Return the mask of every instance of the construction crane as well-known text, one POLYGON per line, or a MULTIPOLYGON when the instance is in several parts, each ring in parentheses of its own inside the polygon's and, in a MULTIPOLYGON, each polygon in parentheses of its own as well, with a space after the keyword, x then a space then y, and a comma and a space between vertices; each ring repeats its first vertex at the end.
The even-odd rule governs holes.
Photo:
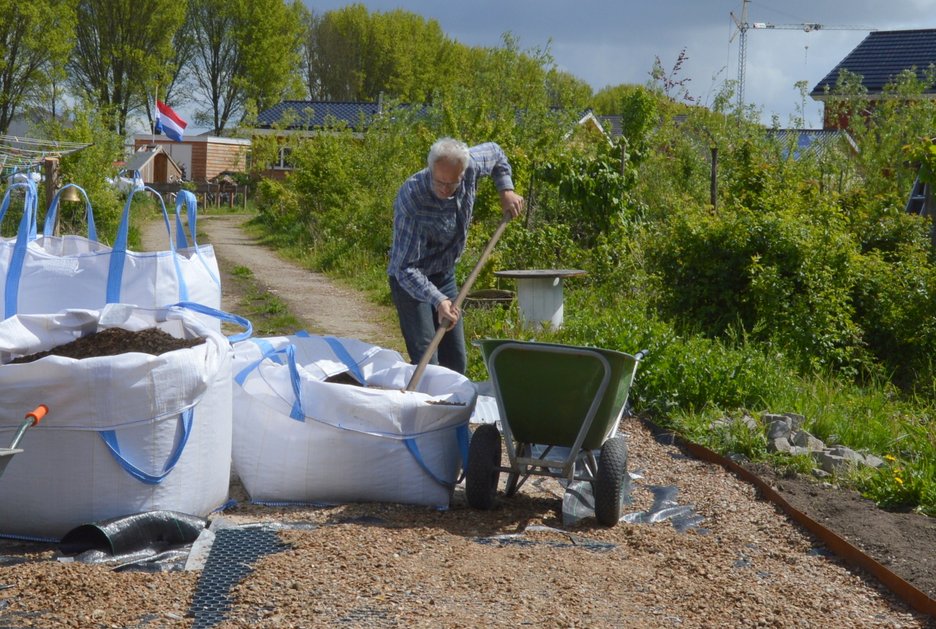
POLYGON ((763 22, 748 23, 748 6, 752 0, 743 0, 740 18, 730 11, 730 15, 738 29, 730 36, 729 43, 734 41, 735 36, 739 36, 737 95, 738 109, 742 108, 744 104, 744 95, 746 66, 747 32, 750 29, 779 30, 801 30, 807 33, 820 30, 856 30, 873 31, 877 29, 859 26, 831 26, 813 22, 806 22, 795 24, 774 24, 763 22))

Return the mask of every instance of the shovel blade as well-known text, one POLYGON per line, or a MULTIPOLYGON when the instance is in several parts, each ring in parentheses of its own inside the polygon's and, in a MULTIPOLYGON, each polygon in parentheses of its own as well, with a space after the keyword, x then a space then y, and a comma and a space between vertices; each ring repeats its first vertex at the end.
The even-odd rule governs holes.
POLYGON ((0 475, 1 477, 7 465, 15 454, 21 453, 24 450, 18 449, 4 448, 0 448, 0 475))

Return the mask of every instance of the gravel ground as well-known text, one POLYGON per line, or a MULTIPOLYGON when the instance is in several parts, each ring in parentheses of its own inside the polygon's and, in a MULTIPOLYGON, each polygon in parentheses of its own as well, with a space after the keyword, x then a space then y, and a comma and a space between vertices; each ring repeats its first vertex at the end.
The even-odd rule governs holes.
MULTIPOLYGON (((683 532, 669 520, 604 528, 587 518, 575 526, 563 526, 560 507, 563 488, 553 479, 533 479, 489 513, 469 509, 458 487, 449 511, 385 504, 346 505, 328 508, 276 508, 250 504, 236 478, 231 491, 238 504, 211 519, 217 524, 279 523, 285 550, 250 561, 248 574, 232 589, 220 627, 410 626, 685 627, 929 627, 933 619, 915 614, 868 576, 850 569, 768 503, 758 499, 754 489, 721 468, 686 457, 674 446, 658 442, 640 420, 629 419, 621 426, 629 441, 630 471, 635 475, 628 514, 650 511, 656 488, 675 488, 677 505, 691 507, 701 520, 683 532)), ((7 542, 0 544, 0 627, 210 627, 189 612, 202 571, 155 573, 117 572, 106 566, 55 562, 55 547, 7 542)), ((340 291, 333 291, 302 310, 301 281, 280 294, 316 327, 338 335, 353 317, 340 291)), ((276 262, 263 267, 237 258, 218 246, 236 232, 210 232, 224 266, 233 259, 252 269, 260 281, 274 283, 276 262)), ((386 329, 365 314, 357 337, 374 342, 386 329)), ((919 554, 932 556, 932 548, 922 544, 919 554)))
MULTIPOLYGON (((459 488, 448 512, 400 505, 368 504, 318 508, 275 508, 249 504, 238 484, 233 489, 239 505, 216 517, 235 525, 269 521, 287 525, 279 534, 288 548, 259 558, 229 596, 231 605, 219 627, 409 626, 690 627, 927 627, 928 619, 914 613, 864 575, 851 570, 757 496, 752 488, 720 468, 685 457, 675 446, 660 444, 640 421, 631 418, 622 425, 629 442, 631 472, 636 475, 627 514, 650 510, 655 486, 676 487, 678 505, 691 505, 702 520, 682 533, 668 521, 599 527, 590 518, 564 528, 561 517, 562 488, 553 479, 535 478, 488 513, 467 508, 459 488)), ((140 574, 50 560, 0 567, 1 622, 21 627, 192 627, 195 618, 187 617, 199 572, 140 574)))
POLYGON ((235 589, 235 605, 224 627, 239 627, 256 623, 285 626, 414 626, 699 627, 926 626, 926 619, 912 613, 887 593, 827 554, 813 539, 778 514, 770 504, 757 499, 752 488, 720 468, 684 457, 675 447, 658 443, 640 421, 630 420, 623 426, 629 441, 631 473, 637 473, 627 513, 648 511, 653 501, 652 487, 677 487, 677 503, 692 506, 703 519, 698 526, 681 533, 668 521, 600 528, 590 518, 571 528, 561 525, 561 487, 553 479, 535 478, 510 499, 502 497, 495 511, 481 512, 467 508, 460 491, 448 513, 385 505, 356 505, 313 511, 250 512, 258 507, 237 509, 228 516, 246 521, 261 518, 318 523, 319 528, 283 532, 290 550, 259 559, 251 576, 235 589))

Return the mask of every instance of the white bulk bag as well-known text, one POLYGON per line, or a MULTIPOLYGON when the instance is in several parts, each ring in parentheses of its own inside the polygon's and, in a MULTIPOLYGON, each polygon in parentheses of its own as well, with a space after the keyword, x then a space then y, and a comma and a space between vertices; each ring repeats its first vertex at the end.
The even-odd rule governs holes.
MULTIPOLYGON (((221 302, 220 276, 213 247, 196 243, 197 203, 193 193, 183 190, 177 195, 175 239, 173 239, 169 217, 160 195, 147 187, 159 200, 169 239, 169 250, 153 252, 136 252, 127 250, 131 204, 135 190, 128 196, 113 247, 98 242, 91 205, 86 198, 87 237, 76 235, 53 236, 54 226, 63 187, 54 197, 47 212, 42 235, 37 237, 35 206, 23 215, 14 244, 7 241, 0 257, 0 290, 3 296, 4 316, 53 313, 66 308, 97 309, 109 303, 133 304, 145 308, 157 308, 180 302, 196 302, 217 310, 221 302), (187 215, 187 223, 191 238, 190 245, 181 217, 183 205, 187 215)), ((203 321, 219 328, 218 320, 203 316, 203 321)))
POLYGON ((477 399, 473 383, 460 374, 431 364, 425 372, 417 391, 404 392, 415 367, 403 361, 401 354, 356 340, 298 334, 293 336, 248 340, 234 344, 234 420, 233 465, 252 500, 259 502, 287 502, 336 503, 376 501, 447 507, 467 448, 469 419, 477 399), (338 374, 366 383, 366 387, 325 380, 338 374))
MULTIPOLYGON (((68 310, 52 315, 18 315, 0 322, 0 444, 10 441, 27 411, 44 402, 50 411, 40 424, 27 430, 16 453, 0 477, 0 534, 58 539, 74 526, 148 510, 170 510, 203 516, 227 501, 230 475, 232 381, 230 340, 196 318, 193 309, 205 314, 212 311, 197 304, 151 310, 117 303, 98 310, 68 310), (112 326, 134 331, 155 327, 177 338, 204 337, 205 343, 156 355, 133 353, 78 359, 50 355, 28 363, 10 364, 13 358, 42 352, 112 326)), ((248 328, 247 321, 221 312, 215 315, 248 328)))

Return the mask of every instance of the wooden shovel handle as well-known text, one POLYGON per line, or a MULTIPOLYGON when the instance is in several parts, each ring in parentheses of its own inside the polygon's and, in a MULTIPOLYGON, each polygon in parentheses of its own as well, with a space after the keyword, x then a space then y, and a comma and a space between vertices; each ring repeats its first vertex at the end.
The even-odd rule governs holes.
MULTIPOLYGON (((511 219, 510 215, 505 215, 502 219, 491 238, 482 252, 478 261, 461 288, 454 302, 455 308, 460 308, 462 303, 505 229, 511 219)), ((409 382, 404 391, 414 391, 418 385, 425 369, 447 330, 446 325, 439 325, 433 338, 418 364, 409 382)))

